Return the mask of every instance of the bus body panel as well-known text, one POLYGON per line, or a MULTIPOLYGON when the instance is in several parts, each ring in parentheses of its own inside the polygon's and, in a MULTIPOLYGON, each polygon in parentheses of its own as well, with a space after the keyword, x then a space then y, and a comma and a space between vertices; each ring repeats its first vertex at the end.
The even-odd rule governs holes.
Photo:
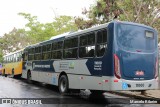
POLYGON ((15 62, 4 64, 3 70, 5 70, 5 74, 10 75, 11 75, 13 70, 14 70, 14 75, 18 75, 22 74, 22 61, 18 62, 15 62))
POLYGON ((22 56, 21 56, 23 52, 24 49, 23 49, 16 51, 8 54, 2 57, 4 58, 3 66, 2 70, 3 68, 2 72, 4 75, 8 75, 21 76, 22 72, 22 68, 23 64, 22 56))
POLYGON ((159 82, 157 77, 157 79, 145 80, 138 81, 136 80, 128 80, 120 79, 120 80, 114 77, 113 78, 109 77, 104 77, 104 80, 110 80, 110 82, 104 82, 103 85, 103 90, 114 91, 130 90, 139 90, 137 91, 144 90, 152 90, 159 89, 159 82))
POLYGON ((146 26, 122 23, 116 23, 116 30, 114 38, 115 48, 115 56, 116 54, 119 59, 120 65, 120 70, 121 76, 123 79, 132 80, 147 80, 154 79, 155 74, 157 67, 156 69, 156 64, 158 60, 158 56, 157 39, 157 32, 150 28, 146 27, 146 26))
POLYGON ((123 76, 122 78, 128 79, 131 80, 135 79, 135 80, 139 79, 137 80, 147 80, 152 79, 154 78, 155 70, 156 58, 156 54, 154 53, 144 53, 138 52, 140 53, 134 53, 130 52, 120 51, 119 54, 120 58, 119 56, 121 63, 122 67, 121 72, 123 76), (138 72, 142 72, 142 74, 138 74, 138 72))

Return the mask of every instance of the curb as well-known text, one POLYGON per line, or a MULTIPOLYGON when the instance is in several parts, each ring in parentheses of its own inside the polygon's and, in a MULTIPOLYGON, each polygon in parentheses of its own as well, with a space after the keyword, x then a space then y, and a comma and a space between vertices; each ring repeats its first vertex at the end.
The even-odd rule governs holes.
POLYGON ((112 91, 107 92, 113 94, 114 94, 127 97, 138 99, 147 99, 156 100, 160 100, 160 98, 157 98, 145 95, 136 95, 122 92, 112 91))

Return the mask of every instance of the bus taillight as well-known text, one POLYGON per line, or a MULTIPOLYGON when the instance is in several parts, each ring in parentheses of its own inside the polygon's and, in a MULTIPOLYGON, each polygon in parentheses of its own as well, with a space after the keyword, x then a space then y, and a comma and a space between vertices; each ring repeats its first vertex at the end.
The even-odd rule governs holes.
POLYGON ((114 69, 115 75, 119 80, 121 78, 120 67, 120 62, 118 57, 115 53, 114 56, 114 69))
POLYGON ((157 57, 155 68, 155 80, 158 76, 158 70, 159 62, 158 64, 158 59, 157 57))

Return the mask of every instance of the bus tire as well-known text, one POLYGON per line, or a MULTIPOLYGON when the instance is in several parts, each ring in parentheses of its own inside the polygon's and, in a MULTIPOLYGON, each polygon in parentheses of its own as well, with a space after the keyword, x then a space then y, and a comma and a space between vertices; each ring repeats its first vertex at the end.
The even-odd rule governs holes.
POLYGON ((4 76, 7 77, 7 75, 4 69, 4 76))
POLYGON ((27 83, 31 84, 32 83, 32 79, 30 78, 32 78, 31 73, 29 70, 27 73, 27 83))
POLYGON ((69 84, 68 79, 66 75, 62 75, 60 78, 58 83, 59 91, 62 95, 64 95, 69 92, 69 84))
POLYGON ((5 74, 5 77, 7 77, 7 74, 5 74))
POLYGON ((14 69, 12 69, 12 78, 14 78, 14 69))
POLYGON ((4 68, 2 75, 3 76, 5 76, 5 70, 4 68))

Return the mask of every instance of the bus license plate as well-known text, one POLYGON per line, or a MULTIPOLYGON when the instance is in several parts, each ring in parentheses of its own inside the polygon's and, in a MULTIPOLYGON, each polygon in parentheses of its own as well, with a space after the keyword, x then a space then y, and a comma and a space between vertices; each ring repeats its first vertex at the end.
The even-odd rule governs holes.
POLYGON ((144 84, 136 84, 136 87, 144 87, 144 84))

